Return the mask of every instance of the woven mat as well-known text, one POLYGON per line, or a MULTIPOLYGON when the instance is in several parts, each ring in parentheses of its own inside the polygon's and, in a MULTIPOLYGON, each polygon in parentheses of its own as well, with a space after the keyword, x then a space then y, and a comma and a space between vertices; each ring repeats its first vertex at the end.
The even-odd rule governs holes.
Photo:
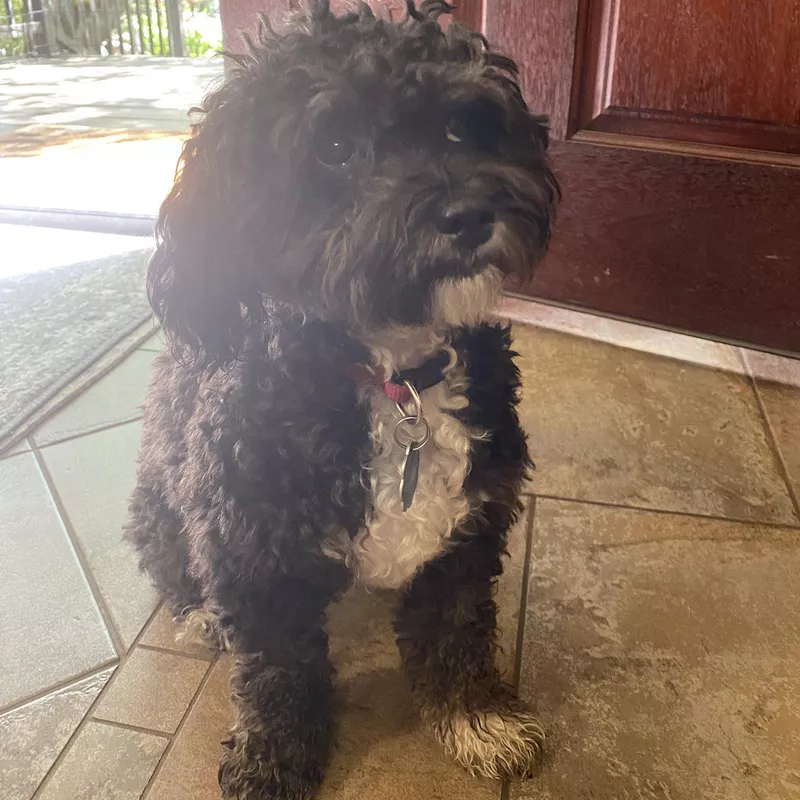
POLYGON ((144 276, 149 250, 138 250, 38 272, 0 279, 0 452, 12 446, 47 415, 63 405, 99 377, 152 331, 151 314, 144 289, 144 276))

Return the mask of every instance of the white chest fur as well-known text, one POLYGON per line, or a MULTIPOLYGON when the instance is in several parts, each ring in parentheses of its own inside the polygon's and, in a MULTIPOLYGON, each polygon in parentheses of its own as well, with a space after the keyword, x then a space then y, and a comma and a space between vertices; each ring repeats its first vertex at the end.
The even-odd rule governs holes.
POLYGON ((463 365, 456 363, 456 354, 448 345, 448 335, 442 332, 459 326, 476 324, 487 318, 500 295, 502 276, 498 270, 490 268, 472 278, 442 283, 435 291, 432 326, 388 330, 366 342, 372 351, 372 363, 389 374, 421 363, 429 356, 444 348, 451 351, 451 367, 446 370, 444 381, 422 393, 424 415, 431 428, 431 438, 420 452, 419 480, 411 507, 404 512, 400 490, 405 452, 394 440, 394 430, 399 417, 397 407, 376 388, 362 388, 361 400, 370 407, 370 432, 374 453, 369 463, 364 465, 372 494, 372 509, 364 529, 352 540, 330 542, 326 549, 332 557, 344 558, 360 584, 377 588, 396 589, 406 585, 426 563, 446 550, 450 536, 471 510, 465 487, 473 441, 486 437, 486 432, 466 427, 452 415, 467 406, 467 380, 463 365))
POLYGON ((445 381, 423 393, 424 415, 431 427, 431 439, 420 451, 419 479, 411 508, 403 511, 400 488, 405 451, 394 441, 393 434, 399 415, 393 403, 380 392, 370 391, 371 413, 371 434, 375 453, 367 468, 371 489, 373 508, 366 529, 352 542, 351 563, 357 579, 362 584, 382 588, 398 588, 406 584, 425 563, 443 552, 453 531, 471 510, 463 487, 470 463, 471 442, 482 434, 466 427, 450 413, 466 407, 465 384, 462 371, 457 367, 448 373, 445 381))

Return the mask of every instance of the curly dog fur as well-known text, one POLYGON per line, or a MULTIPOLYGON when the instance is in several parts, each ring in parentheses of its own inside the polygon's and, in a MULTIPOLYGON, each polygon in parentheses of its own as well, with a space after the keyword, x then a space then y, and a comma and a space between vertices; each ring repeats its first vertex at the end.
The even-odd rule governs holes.
POLYGON ((546 248, 559 189, 548 167, 546 122, 530 113, 517 86, 515 65, 455 22, 443 31, 437 19, 451 8, 441 0, 426 0, 399 22, 377 18, 366 5, 337 17, 324 0, 315 0, 279 34, 265 20, 248 53, 234 56, 223 84, 207 97, 158 220, 158 247, 149 267, 148 294, 172 346, 158 358, 146 405, 141 459, 126 535, 176 616, 187 618, 236 655, 232 683, 237 715, 218 775, 225 798, 310 799, 323 779, 333 739, 333 675, 324 627, 327 607, 354 581, 398 591, 395 635, 422 716, 448 750, 472 772, 489 776, 524 775, 533 767, 542 729, 497 673, 494 590, 509 528, 520 513, 519 491, 530 462, 517 415, 519 380, 508 329, 490 320, 503 277, 527 274, 546 248), (417 494, 407 513, 399 506, 402 451, 391 438, 399 412, 380 390, 345 376, 348 364, 395 370, 418 366, 441 350, 450 356, 439 383, 421 394, 432 440, 422 449, 417 494))

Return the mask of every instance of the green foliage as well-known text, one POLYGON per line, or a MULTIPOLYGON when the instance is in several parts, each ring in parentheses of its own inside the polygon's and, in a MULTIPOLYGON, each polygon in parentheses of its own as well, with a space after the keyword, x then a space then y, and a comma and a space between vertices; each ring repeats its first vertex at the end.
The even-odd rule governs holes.
MULTIPOLYGON (((108 29, 101 23, 88 28, 93 31, 92 42, 86 42, 89 54, 100 54, 142 52, 152 55, 170 56, 170 48, 165 0, 117 0, 110 7, 110 42, 105 34, 108 29)), ((197 58, 207 57, 221 47, 221 33, 219 25, 219 0, 179 0, 184 26, 185 55, 197 58)), ((10 5, 16 29, 13 36, 0 34, 0 58, 5 58, 32 55, 41 43, 30 35, 23 36, 21 23, 31 23, 31 15, 26 12, 30 0, 5 0, 0 6, 0 26, 8 24, 12 21, 6 19, 5 9, 10 5)), ((67 16, 65 28, 69 38, 74 35, 81 48, 86 33, 79 29, 82 20, 91 20, 97 13, 93 0, 61 0, 57 7, 67 16)), ((54 12, 53 0, 45 0, 50 13, 54 12)))
POLYGON ((219 16, 219 0, 185 0, 185 4, 187 4, 192 13, 202 13, 211 16, 219 16))
POLYGON ((22 37, 8 38, 0 37, 0 58, 10 57, 22 55, 24 54, 24 41, 22 37))
MULTIPOLYGON (((25 51, 25 42, 21 33, 12 37, 0 36, 0 58, 10 57, 23 55, 25 51)), ((26 15, 25 6, 23 0, 10 0, 10 5, 15 23, 19 24, 29 19, 29 15, 26 15)), ((4 2, 0 7, 0 25, 8 25, 12 21, 6 17, 6 5, 4 2)))
POLYGON ((186 55, 193 57, 203 57, 213 49, 213 45, 204 39, 200 31, 194 31, 186 32, 184 38, 186 55))

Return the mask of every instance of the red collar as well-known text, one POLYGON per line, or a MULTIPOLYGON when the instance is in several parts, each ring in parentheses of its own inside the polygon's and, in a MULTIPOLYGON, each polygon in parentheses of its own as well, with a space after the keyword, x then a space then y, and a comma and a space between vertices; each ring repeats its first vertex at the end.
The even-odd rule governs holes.
POLYGON ((417 367, 400 371, 387 378, 383 369, 379 368, 374 370, 363 364, 355 364, 347 365, 343 370, 345 374, 358 384, 372 386, 384 392, 389 399, 398 404, 403 405, 411 400, 411 393, 406 385, 407 381, 420 393, 444 381, 445 370, 450 362, 450 355, 448 351, 442 350, 431 357, 417 367))

